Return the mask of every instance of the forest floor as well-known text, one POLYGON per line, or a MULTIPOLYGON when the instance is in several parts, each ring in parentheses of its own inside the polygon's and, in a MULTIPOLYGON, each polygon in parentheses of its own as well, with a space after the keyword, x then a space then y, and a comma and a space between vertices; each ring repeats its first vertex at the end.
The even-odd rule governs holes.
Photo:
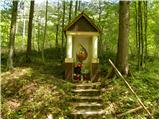
MULTIPOLYGON (((69 118, 69 113, 67 112, 71 109, 67 102, 68 96, 72 95, 70 90, 72 85, 70 82, 63 79, 64 70, 63 66, 59 60, 53 59, 46 59, 46 64, 44 65, 41 61, 40 54, 35 53, 32 57, 32 63, 24 64, 25 56, 24 52, 16 55, 16 59, 13 61, 17 64, 14 64, 15 68, 11 71, 7 71, 6 64, 7 64, 5 54, 2 54, 1 75, 1 114, 2 118, 48 118, 52 116, 52 118, 69 118)), ((133 113, 122 116, 117 116, 120 114, 129 110, 140 106, 135 98, 121 79, 115 77, 111 80, 109 80, 104 77, 101 78, 102 82, 103 98, 106 112, 108 112, 107 118, 147 118, 148 116, 143 109, 137 111, 133 113)), ((141 99, 148 108, 154 118, 158 118, 159 113, 158 109, 159 97, 158 91, 159 92, 158 67, 158 59, 154 59, 149 61, 146 65, 147 69, 138 72, 135 67, 135 62, 133 61, 130 62, 133 76, 128 76, 127 80, 131 85, 141 99)))

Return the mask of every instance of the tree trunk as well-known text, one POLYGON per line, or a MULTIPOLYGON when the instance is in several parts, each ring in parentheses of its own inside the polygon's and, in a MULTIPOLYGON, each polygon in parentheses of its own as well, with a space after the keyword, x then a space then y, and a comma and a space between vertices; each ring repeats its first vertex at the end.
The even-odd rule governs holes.
POLYGON ((16 22, 16 35, 18 33, 19 21, 19 19, 17 19, 16 22))
POLYGON ((47 27, 47 18, 48 8, 47 10, 48 6, 48 0, 46 0, 46 8, 45 19, 45 23, 44 36, 42 46, 42 60, 45 65, 45 59, 44 52, 44 48, 46 39, 47 27))
POLYGON ((119 4, 120 5, 119 12, 119 30, 118 45, 117 57, 116 61, 116 65, 121 73, 127 75, 128 73, 128 68, 129 70, 128 65, 128 42, 129 26, 129 1, 120 1, 119 4))
POLYGON ((141 1, 138 1, 138 70, 140 70, 141 64, 140 65, 141 61, 141 1))
POLYGON ((57 9, 58 14, 57 19, 56 32, 56 39, 55 46, 58 51, 59 46, 58 45, 58 39, 59 27, 59 8, 60 10, 59 4, 59 0, 58 2, 58 6, 57 4, 58 10, 57 9))
POLYGON ((77 13, 78 1, 76 0, 75 7, 75 15, 76 17, 77 13))
MULTIPOLYGON (((99 56, 101 57, 102 56, 102 50, 103 48, 102 48, 102 31, 101 32, 99 36, 98 46, 99 45, 99 56)), ((99 27, 101 22, 101 12, 102 12, 102 7, 101 6, 102 5, 102 2, 101 1, 99 1, 99 27)), ((102 29, 101 30, 102 30, 102 29)))
POLYGON ((11 20, 10 32, 9 43, 9 50, 8 63, 8 67, 11 71, 13 68, 13 54, 14 48, 15 38, 16 26, 17 12, 18 5, 18 1, 13 1, 12 15, 11 20))
POLYGON ((40 21, 38 17, 38 31, 37 42, 38 48, 38 52, 40 52, 40 21))
POLYGON ((23 25, 22 38, 22 50, 24 47, 25 35, 26 24, 25 13, 25 7, 24 5, 23 14, 23 25))
POLYGON ((31 46, 32 32, 32 23, 33 19, 34 7, 34 0, 30 2, 30 12, 29 17, 28 30, 28 34, 27 47, 26 58, 26 62, 30 62, 31 60, 30 56, 31 54, 31 46))
POLYGON ((81 0, 79 0, 78 11, 82 10, 81 9, 81 0))
POLYGON ((69 14, 69 21, 68 24, 70 22, 72 15, 72 5, 73 1, 72 0, 70 1, 69 14))
MULTIPOLYGON (((135 48, 138 49, 138 27, 137 22, 138 24, 138 20, 137 17, 138 19, 137 14, 137 2, 135 0, 135 27, 136 41, 135 40, 136 44, 135 48)), ((138 51, 137 50, 136 55, 138 55, 138 51)))
POLYGON ((64 27, 65 15, 65 1, 63 1, 63 10, 62 23, 62 55, 61 55, 63 59, 64 51, 64 44, 65 46, 64 41, 64 30, 63 32, 64 27))
MULTIPOLYGON (((35 34, 32 35, 32 48, 31 48, 34 52, 35 48, 34 44, 35 34)), ((35 29, 33 29, 33 33, 34 33, 35 33, 35 29)), ((34 25, 33 24, 33 26, 34 26, 34 25)))
POLYGON ((138 1, 140 2, 140 7, 139 5, 140 9, 139 13, 140 11, 140 17, 141 15, 140 20, 140 27, 141 31, 140 29, 141 33, 140 32, 141 36, 140 34, 141 38, 141 60, 140 64, 143 69, 144 67, 144 45, 143 32, 143 21, 142 17, 143 19, 142 10, 142 1, 138 1))
POLYGON ((144 63, 147 57, 147 12, 148 14, 147 7, 147 1, 144 1, 144 25, 145 23, 144 28, 144 34, 145 48, 145 54, 144 63))
POLYGON ((56 28, 56 45, 55 43, 56 49, 58 49, 58 37, 59 29, 59 25, 57 23, 56 28))
POLYGON ((136 29, 135 27, 136 31, 136 47, 135 48, 137 49, 136 54, 137 52, 136 56, 138 56, 137 59, 138 57, 137 61, 138 69, 140 69, 140 44, 141 46, 140 41, 140 26, 139 13, 139 6, 138 1, 135 1, 135 10, 136 12, 135 17, 136 21, 135 19, 136 25, 135 23, 136 29))

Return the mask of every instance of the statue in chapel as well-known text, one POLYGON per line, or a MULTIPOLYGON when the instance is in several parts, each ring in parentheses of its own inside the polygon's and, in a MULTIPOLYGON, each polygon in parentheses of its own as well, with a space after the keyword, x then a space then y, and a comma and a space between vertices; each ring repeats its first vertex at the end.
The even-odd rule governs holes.
POLYGON ((86 59, 88 56, 87 50, 81 45, 83 44, 79 44, 78 49, 76 54, 78 61, 82 63, 85 59, 86 61, 86 59))

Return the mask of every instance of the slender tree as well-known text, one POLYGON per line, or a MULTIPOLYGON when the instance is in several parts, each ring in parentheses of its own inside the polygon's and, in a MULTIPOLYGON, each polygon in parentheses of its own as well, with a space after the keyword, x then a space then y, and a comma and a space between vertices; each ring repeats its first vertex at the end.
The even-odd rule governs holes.
POLYGON ((59 28, 59 18, 60 20, 59 13, 60 9, 59 0, 57 6, 58 7, 57 10, 57 14, 58 12, 57 18, 56 31, 56 40, 55 44, 57 51, 59 48, 58 44, 58 40, 59 28))
POLYGON ((70 4, 69 11, 69 20, 68 21, 70 22, 72 15, 72 5, 73 1, 71 0, 70 0, 70 4))
POLYGON ((147 53, 148 55, 147 50, 147 45, 148 47, 147 42, 147 22, 148 24, 147 19, 147 11, 148 13, 147 6, 147 1, 143 1, 144 3, 144 34, 145 48, 145 54, 144 63, 147 57, 147 53))
POLYGON ((142 10, 143 12, 142 8, 143 10, 142 6, 143 4, 142 3, 144 2, 140 1, 139 0, 140 5, 139 3, 139 8, 140 12, 139 10, 140 14, 140 29, 141 33, 140 31, 141 36, 140 34, 141 38, 140 36, 141 48, 141 59, 140 64, 143 69, 144 67, 144 38, 143 34, 144 36, 143 29, 143 18, 142 20, 143 16, 143 13, 142 10))
MULTIPOLYGON (((102 56, 102 31, 101 32, 99 36, 99 41, 98 41, 99 42, 98 45, 99 45, 99 56, 102 56)), ((101 23, 101 13, 102 13, 102 1, 99 1, 98 5, 99 4, 99 27, 101 23)), ((102 29, 101 30, 102 30, 102 29)))
POLYGON ((22 48, 24 48, 24 44, 25 36, 26 22, 25 13, 25 4, 24 2, 23 15, 23 25, 22 38, 23 36, 22 44, 22 48))
POLYGON ((8 67, 11 71, 13 68, 13 57, 14 47, 15 39, 16 25, 17 13, 18 1, 13 1, 12 13, 11 22, 10 30, 9 45, 9 50, 8 63, 8 67))
POLYGON ((129 70, 128 65, 128 42, 129 26, 129 1, 120 1, 119 4, 119 29, 118 44, 118 49, 117 54, 116 65, 120 72, 123 74, 127 75, 128 73, 128 68, 129 70))
POLYGON ((136 15, 137 13, 137 32, 136 32, 137 34, 137 38, 138 40, 137 41, 138 45, 137 49, 138 47, 138 69, 139 71, 142 67, 142 70, 145 66, 145 62, 147 54, 147 1, 138 1, 137 7, 138 9, 136 15))
POLYGON ((138 20, 137 22, 138 26, 137 24, 138 28, 138 33, 137 31, 138 35, 138 69, 140 69, 141 57, 140 58, 141 54, 141 21, 140 23, 141 17, 141 11, 140 13, 141 9, 141 3, 142 2, 138 1, 138 10, 137 14, 138 20))
POLYGON ((45 63, 44 50, 45 43, 47 35, 46 32, 47 34, 47 20, 48 22, 47 18, 48 8, 47 10, 48 6, 48 0, 46 0, 46 9, 45 18, 45 22, 44 35, 42 46, 42 57, 43 63, 45 63))
POLYGON ((37 37, 37 41, 38 49, 38 53, 40 50, 40 18, 38 18, 38 28, 37 32, 38 32, 37 37))
MULTIPOLYGON (((136 42, 135 40, 136 44, 135 48, 139 49, 138 48, 138 23, 137 25, 138 21, 137 17, 138 19, 137 14, 137 1, 135 1, 135 28, 136 40, 135 38, 136 42)), ((138 52, 137 50, 137 54, 138 56, 138 52)))
POLYGON ((23 24, 22 31, 22 51, 24 47, 25 34, 26 24, 25 11, 25 2, 23 0, 21 1, 19 7, 20 5, 21 16, 21 20, 23 24))
POLYGON ((28 30, 28 34, 27 47, 26 58, 26 62, 30 62, 31 60, 30 56, 31 52, 31 46, 32 32, 32 23, 33 19, 34 7, 34 0, 32 0, 30 3, 30 10, 29 17, 28 30))
POLYGON ((65 47, 64 40, 64 31, 63 33, 65 19, 65 1, 63 1, 63 10, 62 23, 62 57, 63 59, 64 49, 64 45, 65 47))
POLYGON ((81 0, 79 0, 79 1, 78 5, 79 3, 78 7, 78 11, 82 10, 81 9, 81 0))
POLYGON ((76 0, 75 3, 75 17, 77 14, 78 2, 78 0, 76 0))

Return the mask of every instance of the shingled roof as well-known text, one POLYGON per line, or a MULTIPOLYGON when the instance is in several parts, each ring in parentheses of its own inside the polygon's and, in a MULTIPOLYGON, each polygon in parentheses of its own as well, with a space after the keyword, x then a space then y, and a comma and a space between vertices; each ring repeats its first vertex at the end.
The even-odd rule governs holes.
POLYGON ((81 12, 78 16, 73 19, 64 29, 64 32, 69 31, 74 31, 72 30, 77 31, 75 30, 80 31, 86 31, 86 32, 90 30, 92 30, 89 32, 93 32, 91 31, 96 32, 100 32, 101 31, 99 27, 96 25, 95 24, 92 19, 91 19, 83 12, 81 12), (77 23, 79 26, 79 27, 78 29, 76 25, 77 23), (83 23, 83 28, 81 27, 80 26, 82 26, 83 23))

